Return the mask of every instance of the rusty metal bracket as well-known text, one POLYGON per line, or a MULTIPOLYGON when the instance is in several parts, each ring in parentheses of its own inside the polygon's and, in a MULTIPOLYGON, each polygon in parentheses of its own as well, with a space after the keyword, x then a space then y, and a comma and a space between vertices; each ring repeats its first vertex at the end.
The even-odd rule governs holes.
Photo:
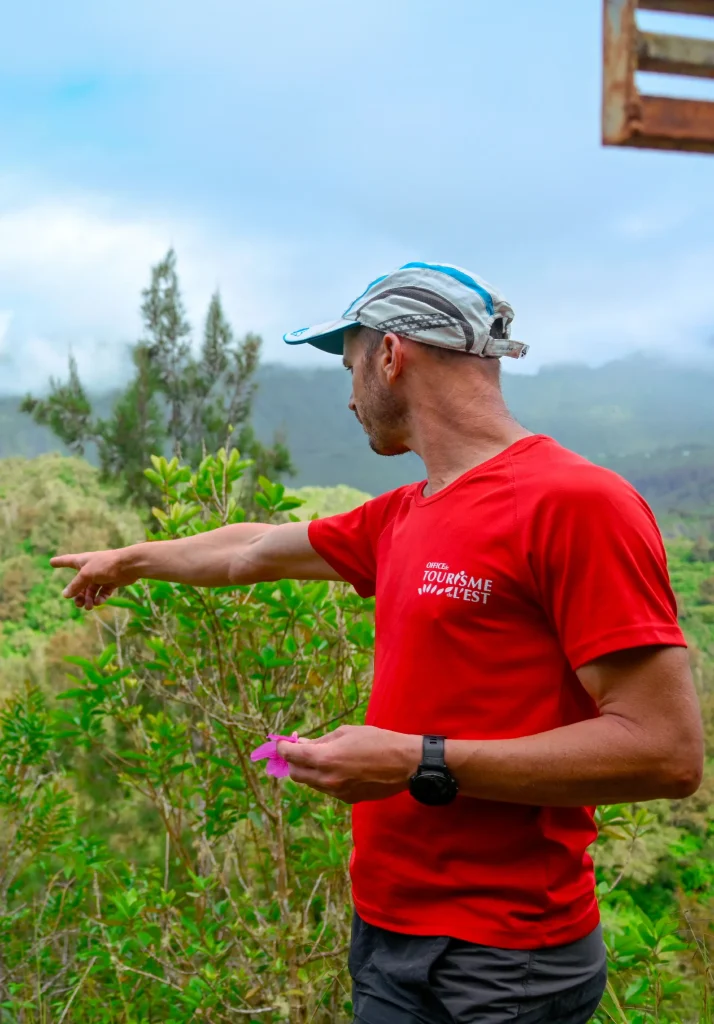
POLYGON ((639 31, 636 22, 636 8, 714 17, 714 0, 604 0, 604 60, 602 128, 604 145, 608 145, 714 153, 714 102, 646 95, 639 92, 634 78, 638 70, 708 78, 714 78, 714 41, 639 31))

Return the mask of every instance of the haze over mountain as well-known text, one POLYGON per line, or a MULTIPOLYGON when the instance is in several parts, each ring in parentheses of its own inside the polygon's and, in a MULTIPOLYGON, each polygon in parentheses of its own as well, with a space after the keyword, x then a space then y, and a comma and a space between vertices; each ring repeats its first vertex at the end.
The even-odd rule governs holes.
MULTIPOLYGON (((714 373, 654 359, 632 357, 595 368, 573 365, 547 366, 534 375, 504 373, 504 393, 515 416, 528 428, 551 436, 589 458, 617 469, 634 482, 659 511, 714 508, 714 373)), ((298 473, 292 482, 297 486, 346 484, 374 494, 423 477, 422 462, 415 456, 384 458, 371 453, 359 424, 347 408, 350 389, 349 375, 340 368, 296 370, 277 363, 261 367, 253 420, 260 436, 268 440, 277 429, 286 435, 298 473)), ((33 455, 63 448, 52 434, 18 411, 17 397, 0 397, 0 456, 33 455)), ((112 395, 97 398, 99 407, 110 408, 112 395)))

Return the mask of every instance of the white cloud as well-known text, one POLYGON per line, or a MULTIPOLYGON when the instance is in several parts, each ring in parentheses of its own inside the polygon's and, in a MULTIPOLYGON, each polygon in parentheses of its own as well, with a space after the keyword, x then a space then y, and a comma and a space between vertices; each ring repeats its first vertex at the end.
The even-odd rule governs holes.
MULTIPOLYGON (((284 240, 231 233, 227 224, 175 214, 154 214, 89 193, 46 196, 35 183, 30 190, 0 179, 0 392, 38 391, 51 376, 64 377, 70 347, 77 360, 82 378, 92 389, 114 385, 127 373, 126 347, 141 334, 139 306, 150 268, 173 244, 178 254, 179 274, 190 319, 198 335, 211 292, 220 286, 228 314, 237 331, 255 330, 264 335, 266 360, 281 359, 300 366, 334 361, 305 346, 290 350, 280 342, 282 331, 332 317, 378 272, 402 262, 413 250, 388 234, 346 239, 315 231, 308 237, 284 240)), ((516 368, 525 373, 553 361, 575 361, 597 364, 640 350, 711 363, 714 352, 706 343, 714 329, 714 299, 711 289, 714 249, 700 237, 686 246, 677 235, 677 225, 685 225, 681 206, 659 212, 638 211, 607 227, 605 248, 582 241, 566 258, 543 255, 535 271, 530 260, 505 267, 510 277, 508 293, 518 311, 514 334, 531 345, 529 357, 516 368)))
POLYGON ((526 370, 548 362, 573 361, 596 365, 640 351, 673 359, 712 364, 712 354, 705 343, 714 325, 714 296, 710 287, 714 268, 714 247, 703 247, 685 252, 679 247, 672 247, 668 253, 660 249, 648 255, 641 249, 637 259, 607 262, 583 258, 568 264, 558 262, 543 270, 538 293, 530 292, 518 331, 533 348, 522 368, 526 370))
POLYGON ((211 292, 220 287, 228 313, 238 331, 274 329, 274 321, 287 322, 287 314, 276 301, 274 279, 289 276, 290 248, 268 242, 228 238, 211 225, 122 213, 94 197, 32 200, 0 210, 0 275, 4 312, 0 312, 0 388, 6 392, 41 387, 50 375, 63 376, 70 348, 76 358, 82 378, 91 387, 109 387, 126 373, 126 345, 139 336, 141 291, 148 283, 150 267, 173 245, 177 251, 180 278, 189 316, 198 335, 211 292))
POLYGON ((613 225, 614 234, 627 240, 638 240, 658 237, 671 232, 682 226, 691 215, 691 211, 675 207, 665 208, 628 213, 613 225))
POLYGON ((8 328, 12 319, 12 315, 11 311, 0 310, 0 358, 2 358, 8 328))
POLYGON ((42 321, 51 312, 80 331, 98 324, 113 323, 117 330, 128 330, 136 323, 130 307, 122 298, 125 293, 136 295, 140 284, 145 281, 147 264, 160 256, 165 247, 166 233, 150 224, 129 220, 124 222, 71 203, 44 201, 0 214, 0 272, 6 294, 15 295, 23 306, 28 299, 37 306, 30 313, 42 321))

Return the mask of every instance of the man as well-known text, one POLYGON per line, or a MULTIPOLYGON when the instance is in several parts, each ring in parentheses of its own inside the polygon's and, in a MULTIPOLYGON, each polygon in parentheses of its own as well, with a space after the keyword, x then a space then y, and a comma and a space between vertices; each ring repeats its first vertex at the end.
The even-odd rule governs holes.
POLYGON ((599 804, 685 797, 698 789, 704 762, 699 713, 658 529, 647 505, 624 480, 520 426, 509 414, 500 390, 500 357, 525 355, 526 347, 509 336, 513 310, 494 288, 467 271, 440 264, 412 263, 372 283, 338 321, 285 336, 341 355, 354 383, 350 405, 379 455, 417 451, 426 465, 427 481, 382 495, 352 512, 305 524, 228 526, 198 537, 55 558, 52 565, 78 570, 65 593, 86 609, 101 603, 116 587, 144 577, 207 586, 293 578, 347 580, 362 596, 377 595, 374 684, 365 726, 341 728, 314 741, 279 745, 295 780, 354 804, 352 875, 356 910, 350 959, 356 1021, 368 1024, 577 1024, 591 1019, 605 987, 606 967, 588 845, 594 840, 593 809, 599 804))

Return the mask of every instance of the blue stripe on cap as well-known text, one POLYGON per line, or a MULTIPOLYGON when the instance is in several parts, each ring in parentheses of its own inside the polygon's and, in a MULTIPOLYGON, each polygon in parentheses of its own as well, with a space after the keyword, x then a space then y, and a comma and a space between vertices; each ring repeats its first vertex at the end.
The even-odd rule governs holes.
POLYGON ((494 315, 494 310, 493 299, 489 292, 480 285, 472 278, 462 271, 450 266, 425 263, 426 262, 411 262, 402 266, 400 269, 429 269, 444 273, 449 276, 477 292, 483 300, 489 315, 494 315))
POLYGON ((363 292, 350 304, 342 315, 346 317, 349 312, 370 290, 373 286, 386 279, 389 275, 385 274, 380 276, 371 282, 363 292))

